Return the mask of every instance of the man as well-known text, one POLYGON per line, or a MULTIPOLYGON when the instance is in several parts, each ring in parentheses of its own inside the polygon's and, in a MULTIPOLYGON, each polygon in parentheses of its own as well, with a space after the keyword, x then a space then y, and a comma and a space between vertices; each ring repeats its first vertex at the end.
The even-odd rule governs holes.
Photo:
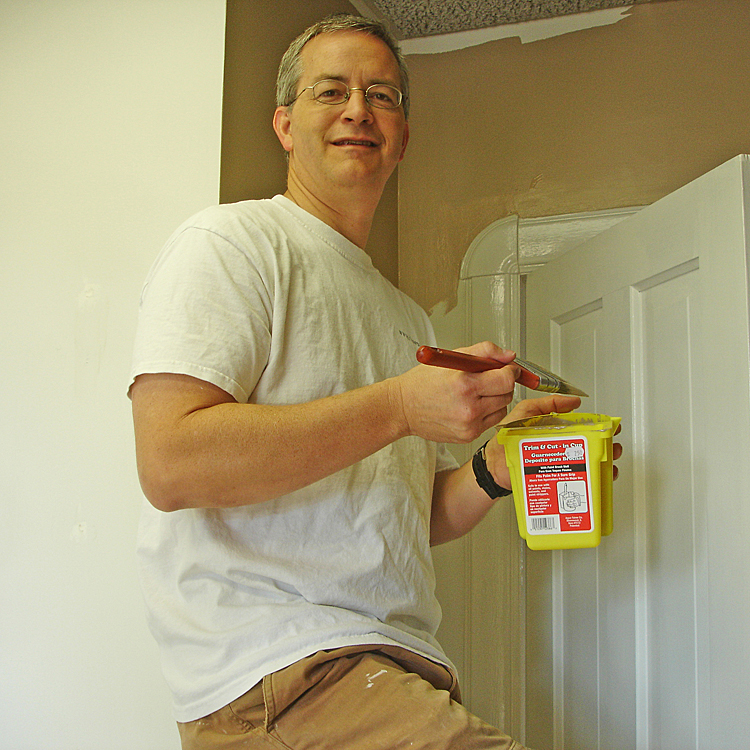
MULTIPOLYGON (((289 159, 286 195, 209 209, 180 227, 160 255, 144 287, 131 388, 140 479, 147 498, 138 540, 142 579, 152 629, 159 642, 184 748, 308 747, 313 748, 507 748, 520 746, 462 709, 452 666, 433 636, 440 620, 429 548, 471 530, 510 483, 501 446, 489 442, 481 489, 471 463, 458 468, 440 442, 469 442, 503 419, 514 392, 515 366, 473 375, 413 364, 416 345, 435 341, 426 315, 375 271, 364 249, 384 184, 404 154, 408 140, 406 71, 396 45, 378 23, 340 15, 315 25, 293 43, 281 63, 273 126, 289 159)), ((518 405, 512 418, 576 408, 577 398, 551 396, 518 405)), ((465 350, 511 364, 514 354, 484 342, 465 350)))

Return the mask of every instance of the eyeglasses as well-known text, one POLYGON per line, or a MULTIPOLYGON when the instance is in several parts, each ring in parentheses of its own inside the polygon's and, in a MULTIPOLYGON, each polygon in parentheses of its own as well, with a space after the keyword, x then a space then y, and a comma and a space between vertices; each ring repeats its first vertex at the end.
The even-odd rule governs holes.
POLYGON ((293 104, 307 89, 311 90, 313 99, 317 102, 330 105, 342 104, 349 100, 351 91, 362 91, 368 104, 376 108, 389 109, 396 109, 401 105, 403 98, 402 92, 396 88, 387 84, 373 84, 366 89, 350 87, 341 81, 329 79, 325 79, 303 89, 292 102, 293 104))

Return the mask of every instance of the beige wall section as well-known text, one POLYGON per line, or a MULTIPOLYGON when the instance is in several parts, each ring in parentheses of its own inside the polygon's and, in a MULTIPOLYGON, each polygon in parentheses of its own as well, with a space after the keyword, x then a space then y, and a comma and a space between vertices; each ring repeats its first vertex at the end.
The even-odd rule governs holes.
MULTIPOLYGON (((307 0, 303 3, 298 0, 227 0, 226 46, 222 134, 221 201, 225 202, 268 197, 286 190, 286 162, 284 153, 272 128, 272 118, 275 107, 275 84, 279 61, 290 42, 310 24, 333 12, 357 12, 352 4, 345 0, 307 0)), ((393 283, 398 281, 397 178, 395 174, 389 182, 377 213, 367 249, 376 267, 393 283)))
POLYGON ((412 82, 411 142, 400 171, 399 258, 400 287, 429 310, 444 301, 451 308, 456 291, 460 264, 473 238, 492 221, 515 213, 524 218, 651 203, 735 155, 750 150, 750 4, 743 0, 673 0, 637 5, 617 23, 525 44, 513 37, 453 52, 408 56, 412 82))

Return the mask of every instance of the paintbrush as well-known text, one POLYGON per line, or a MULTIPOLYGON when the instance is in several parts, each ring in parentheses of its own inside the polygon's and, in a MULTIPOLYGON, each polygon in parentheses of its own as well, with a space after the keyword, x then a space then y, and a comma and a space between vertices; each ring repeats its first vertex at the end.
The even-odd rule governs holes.
MULTIPOLYGON (((499 361, 449 350, 426 346, 420 346, 415 355, 419 363, 469 372, 481 372, 491 369, 499 369, 506 366, 499 361)), ((546 392, 587 397, 588 394, 572 385, 558 376, 533 363, 516 358, 511 364, 515 364, 521 369, 517 379, 518 383, 530 389, 546 392)))

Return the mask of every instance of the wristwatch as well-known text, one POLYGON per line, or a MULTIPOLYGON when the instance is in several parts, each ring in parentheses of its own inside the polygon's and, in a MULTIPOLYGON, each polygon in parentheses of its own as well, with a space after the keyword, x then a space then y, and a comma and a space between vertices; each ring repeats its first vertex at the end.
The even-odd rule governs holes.
POLYGON ((486 443, 477 450, 472 459, 472 466, 477 483, 487 494, 490 498, 495 499, 503 497, 512 494, 512 490, 503 487, 497 484, 491 474, 487 466, 485 453, 486 443))

